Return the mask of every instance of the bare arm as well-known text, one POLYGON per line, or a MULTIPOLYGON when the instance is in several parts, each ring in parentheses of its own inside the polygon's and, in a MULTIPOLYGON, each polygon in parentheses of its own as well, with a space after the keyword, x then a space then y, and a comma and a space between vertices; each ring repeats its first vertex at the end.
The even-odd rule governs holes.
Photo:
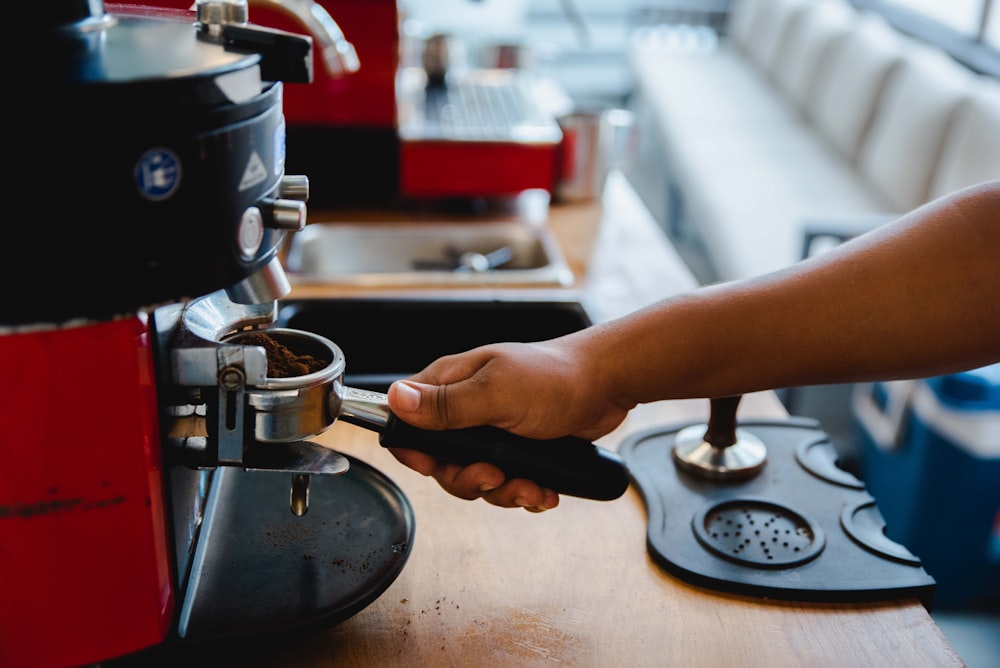
MULTIPOLYGON (((664 399, 725 396, 778 387, 933 375, 986 364, 1000 359, 1000 181, 961 191, 920 208, 897 221, 817 257, 767 276, 702 288, 659 303, 625 317, 539 344, 500 344, 437 360, 411 379, 390 389, 390 403, 399 416, 421 427, 440 428, 492 424, 529 436, 548 437, 570 433, 592 439, 611 431, 635 404, 664 399)), ((498 469, 483 463, 464 468, 439 463, 417 453, 397 451, 397 457, 418 471, 435 476, 445 489, 466 499, 482 496, 494 504, 541 509, 555 506, 558 497, 526 481, 504 481, 498 469)))
POLYGON ((672 398, 720 396, 776 387, 931 375, 985 364, 1000 358, 1000 181, 941 199, 871 233, 783 271, 749 280, 705 288, 660 304, 592 332, 594 351, 613 351, 621 365, 611 382, 635 402, 672 398), (638 343, 649 354, 643 359, 626 352, 638 343), (657 371, 643 374, 643 366, 657 371))

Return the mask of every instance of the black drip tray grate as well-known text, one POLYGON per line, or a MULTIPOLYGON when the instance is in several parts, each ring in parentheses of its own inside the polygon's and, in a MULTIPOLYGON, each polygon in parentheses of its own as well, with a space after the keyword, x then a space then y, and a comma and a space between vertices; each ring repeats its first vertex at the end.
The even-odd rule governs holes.
POLYGON ((813 419, 791 418, 785 420, 740 422, 739 427, 762 439, 767 448, 767 461, 758 475, 743 481, 718 481, 677 468, 672 456, 676 434, 691 424, 652 430, 637 434, 624 441, 620 449, 648 511, 647 544, 653 560, 673 575, 697 585, 728 592, 783 599, 829 602, 872 601, 917 598, 930 609, 936 584, 915 555, 885 537, 883 519, 862 481, 836 467, 836 456, 827 436, 813 419))

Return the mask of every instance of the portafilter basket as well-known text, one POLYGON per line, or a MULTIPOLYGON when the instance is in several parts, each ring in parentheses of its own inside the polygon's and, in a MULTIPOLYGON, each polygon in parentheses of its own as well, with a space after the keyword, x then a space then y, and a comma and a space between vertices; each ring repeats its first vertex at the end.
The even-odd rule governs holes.
POLYGON ((263 384, 249 386, 246 390, 247 402, 252 412, 254 439, 262 443, 289 443, 311 438, 327 430, 337 418, 337 412, 331 412, 330 397, 342 392, 341 382, 345 367, 345 358, 340 349, 325 337, 298 330, 283 328, 271 328, 262 330, 244 331, 226 338, 227 343, 242 344, 255 335, 265 334, 297 355, 309 355, 327 363, 325 367, 307 374, 284 377, 272 377, 273 360, 268 359, 268 374, 263 384))
POLYGON ((331 341, 314 333, 286 328, 267 328, 238 333, 226 338, 226 342, 239 344, 254 334, 264 333, 297 355, 309 355, 327 363, 325 367, 307 374, 282 378, 267 376, 263 384, 246 387, 246 393, 256 440, 262 443, 286 443, 307 439, 328 429, 338 418, 379 433, 379 443, 384 447, 420 450, 442 460, 464 465, 476 462, 488 462, 500 468, 508 479, 527 478, 560 494, 600 500, 619 498, 629 486, 630 476, 624 462, 616 453, 579 438, 570 436, 553 439, 531 439, 489 426, 450 430, 425 430, 414 427, 397 418, 390 410, 385 393, 347 387, 342 383, 346 360, 340 348, 331 341))

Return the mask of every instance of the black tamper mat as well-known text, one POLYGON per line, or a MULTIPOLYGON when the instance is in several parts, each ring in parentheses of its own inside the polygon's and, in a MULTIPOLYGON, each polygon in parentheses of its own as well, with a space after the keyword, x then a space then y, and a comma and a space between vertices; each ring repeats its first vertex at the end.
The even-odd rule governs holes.
POLYGON ((836 453, 828 437, 815 420, 794 417, 781 420, 741 421, 738 428, 766 444, 766 463, 750 478, 717 479, 678 464, 674 456, 677 434, 696 425, 690 423, 645 431, 626 439, 620 449, 648 511, 647 545, 652 558, 669 573, 695 585, 726 592, 788 600, 846 602, 917 599, 930 610, 936 581, 923 569, 919 558, 885 536, 885 523, 863 482, 837 466, 836 453))

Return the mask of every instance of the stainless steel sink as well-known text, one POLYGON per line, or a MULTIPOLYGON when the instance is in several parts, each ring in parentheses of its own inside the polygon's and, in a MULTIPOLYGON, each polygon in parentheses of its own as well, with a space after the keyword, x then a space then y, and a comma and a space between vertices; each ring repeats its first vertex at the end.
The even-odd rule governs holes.
POLYGON ((286 270, 292 282, 302 284, 351 285, 373 287, 535 285, 569 286, 573 280, 572 273, 552 235, 544 224, 519 219, 498 221, 416 222, 312 223, 292 237, 286 259, 286 270))

